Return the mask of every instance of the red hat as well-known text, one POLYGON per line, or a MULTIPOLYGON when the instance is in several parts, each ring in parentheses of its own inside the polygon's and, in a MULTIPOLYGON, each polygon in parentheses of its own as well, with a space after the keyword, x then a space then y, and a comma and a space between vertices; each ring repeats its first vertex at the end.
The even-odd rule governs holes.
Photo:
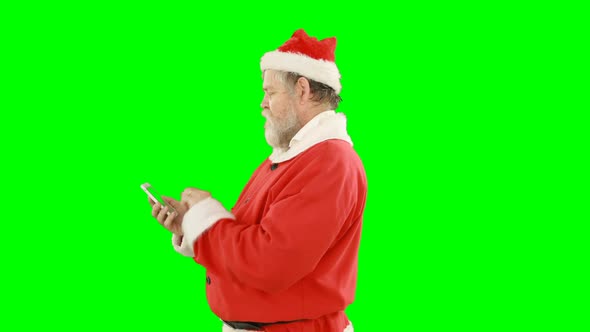
POLYGON ((338 95, 341 90, 340 78, 341 76, 335 63, 335 56, 336 38, 334 37, 324 39, 320 41, 317 38, 308 36, 304 29, 299 29, 277 50, 265 53, 261 60, 261 71, 269 69, 297 73, 315 81, 326 84, 334 89, 338 95))

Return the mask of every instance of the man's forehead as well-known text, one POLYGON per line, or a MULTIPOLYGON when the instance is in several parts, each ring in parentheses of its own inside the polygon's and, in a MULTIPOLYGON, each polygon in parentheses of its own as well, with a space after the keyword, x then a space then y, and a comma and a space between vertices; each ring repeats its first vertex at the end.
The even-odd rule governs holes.
POLYGON ((275 85, 274 75, 272 75, 268 70, 263 73, 263 90, 267 90, 274 87, 275 85))

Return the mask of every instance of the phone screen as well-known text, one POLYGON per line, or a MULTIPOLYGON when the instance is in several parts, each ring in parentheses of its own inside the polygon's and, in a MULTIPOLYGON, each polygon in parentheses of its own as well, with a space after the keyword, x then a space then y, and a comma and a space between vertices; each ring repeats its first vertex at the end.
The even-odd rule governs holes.
POLYGON ((158 192, 152 187, 148 187, 146 188, 153 196, 153 198, 156 198, 159 203, 164 206, 167 205, 166 203, 158 192))
POLYGON ((169 213, 175 211, 175 209, 171 206, 170 206, 164 201, 162 197, 149 183, 144 183, 141 187, 148 195, 152 200, 152 201, 156 200, 163 206, 168 206, 169 210, 169 213))

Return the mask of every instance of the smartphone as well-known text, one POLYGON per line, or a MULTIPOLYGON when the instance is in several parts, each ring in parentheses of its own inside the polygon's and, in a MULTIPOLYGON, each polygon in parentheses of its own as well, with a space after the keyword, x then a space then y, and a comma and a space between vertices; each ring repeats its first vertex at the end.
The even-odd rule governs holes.
POLYGON ((145 183, 141 185, 142 190, 146 193, 151 200, 155 203, 159 202, 162 206, 168 206, 169 211, 168 209, 167 215, 170 215, 170 213, 175 212, 175 209, 171 206, 167 204, 159 193, 148 183, 145 183))

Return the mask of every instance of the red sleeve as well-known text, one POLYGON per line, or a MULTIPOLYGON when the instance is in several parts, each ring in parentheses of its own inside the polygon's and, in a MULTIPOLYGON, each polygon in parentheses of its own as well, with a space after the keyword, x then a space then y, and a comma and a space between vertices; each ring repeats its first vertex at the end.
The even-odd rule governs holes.
POLYGON ((319 261, 334 242, 354 206, 357 195, 356 180, 351 178, 351 173, 341 160, 330 160, 326 157, 319 157, 304 167, 285 187, 281 188, 259 224, 250 225, 238 223, 230 219, 220 220, 194 243, 195 261, 208 269, 231 274, 247 286, 270 293, 284 290, 314 270, 319 261))

